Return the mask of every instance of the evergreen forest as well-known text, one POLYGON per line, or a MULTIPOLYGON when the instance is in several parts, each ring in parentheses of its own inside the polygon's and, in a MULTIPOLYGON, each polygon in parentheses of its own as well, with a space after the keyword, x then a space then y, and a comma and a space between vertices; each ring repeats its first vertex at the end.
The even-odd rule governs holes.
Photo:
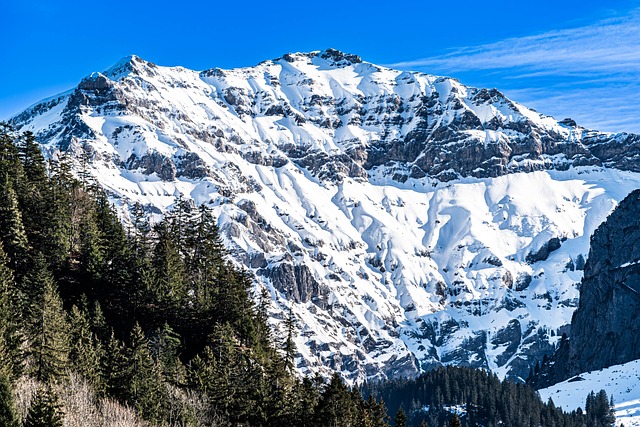
POLYGON ((268 294, 252 295, 252 277, 229 261, 211 210, 178 198, 172 211, 152 225, 143 207, 137 205, 125 226, 104 193, 82 170, 74 175, 66 158, 46 161, 33 133, 18 134, 6 124, 0 124, 0 426, 31 426, 388 426, 510 425, 515 426, 611 426, 612 414, 605 392, 589 395, 587 412, 564 413, 550 402, 544 404, 530 386, 502 381, 483 371, 460 368, 443 368, 429 372, 416 379, 349 388, 339 376, 302 378, 295 374, 295 324, 292 313, 285 321, 286 337, 275 337, 267 323, 268 294))

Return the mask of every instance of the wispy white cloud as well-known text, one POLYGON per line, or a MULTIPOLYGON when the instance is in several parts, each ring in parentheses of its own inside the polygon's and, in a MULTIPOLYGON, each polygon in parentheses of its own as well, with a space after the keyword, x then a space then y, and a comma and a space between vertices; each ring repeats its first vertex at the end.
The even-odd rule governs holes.
POLYGON ((629 67, 640 70, 640 10, 634 10, 626 17, 607 20, 585 27, 554 31, 532 36, 508 39, 494 43, 473 47, 457 49, 448 54, 437 57, 397 63, 393 65, 401 68, 430 66, 454 71, 500 69, 515 67, 522 67, 550 73, 559 72, 628 71, 629 67))
POLYGON ((640 9, 634 9, 625 16, 602 21, 583 27, 559 30, 531 36, 507 39, 493 43, 457 49, 441 56, 397 63, 391 66, 404 69, 418 69, 437 74, 470 76, 474 84, 496 85, 516 100, 547 114, 573 117, 580 123, 591 128, 612 131, 631 131, 640 133, 640 37, 640 9))
POLYGON ((635 86, 613 89, 601 87, 585 88, 565 88, 558 90, 542 88, 509 89, 504 92, 508 97, 515 100, 544 114, 553 116, 559 119, 570 117, 587 128, 613 132, 629 132, 640 133, 640 87, 635 86))

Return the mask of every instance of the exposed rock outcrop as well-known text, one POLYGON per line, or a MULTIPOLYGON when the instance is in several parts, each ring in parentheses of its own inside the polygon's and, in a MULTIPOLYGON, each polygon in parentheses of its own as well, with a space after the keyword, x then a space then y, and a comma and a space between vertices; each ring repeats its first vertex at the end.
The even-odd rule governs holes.
POLYGON ((312 300, 321 306, 318 298, 320 294, 320 288, 319 284, 307 266, 303 265, 294 265, 286 263, 281 263, 270 268, 258 270, 258 274, 268 278, 277 290, 284 293, 287 298, 299 303, 305 303, 312 300))
POLYGON ((625 198, 603 224, 596 230, 591 240, 591 247, 584 271, 584 277, 580 286, 580 297, 579 306, 573 316, 571 324, 571 337, 563 339, 558 350, 542 368, 541 375, 533 380, 536 387, 545 387, 564 380, 579 373, 603 368, 640 358, 640 218, 638 214, 640 207, 640 190, 635 190, 625 198))
POLYGON ((165 181, 173 181, 176 177, 176 173, 177 171, 175 163, 168 157, 157 152, 152 152, 139 158, 133 155, 128 159, 126 164, 128 169, 135 169, 142 168, 144 174, 149 175, 155 173, 160 178, 165 181))

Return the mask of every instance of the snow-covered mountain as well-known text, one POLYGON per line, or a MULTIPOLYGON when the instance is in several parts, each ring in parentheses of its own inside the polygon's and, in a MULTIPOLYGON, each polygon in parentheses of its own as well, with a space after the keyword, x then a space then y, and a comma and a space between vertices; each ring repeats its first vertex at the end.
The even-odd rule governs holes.
POLYGON ((160 67, 132 55, 107 70, 87 77, 74 89, 36 104, 10 120, 19 131, 32 131, 52 157, 67 150, 79 168, 91 173, 126 215, 127 207, 138 201, 157 214, 169 209, 179 195, 213 206, 232 257, 256 275, 256 287, 267 287, 273 297, 272 318, 276 328, 290 304, 298 319, 298 368, 302 373, 338 370, 350 381, 412 375, 436 364, 457 364, 490 368, 500 375, 526 379, 532 365, 554 350, 577 305, 579 284, 592 232, 627 193, 640 186, 640 137, 626 134, 614 135, 585 130, 568 118, 559 122, 509 100, 497 90, 469 88, 452 79, 386 68, 362 61, 359 57, 330 49, 322 52, 289 54, 250 68, 198 72, 179 67, 160 67))

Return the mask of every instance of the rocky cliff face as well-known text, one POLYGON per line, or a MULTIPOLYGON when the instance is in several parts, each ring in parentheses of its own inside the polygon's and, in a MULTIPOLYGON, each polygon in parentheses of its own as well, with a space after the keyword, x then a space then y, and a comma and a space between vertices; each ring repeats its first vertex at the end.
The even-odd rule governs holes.
POLYGON ((541 376, 536 379, 537 386, 544 387, 562 381, 574 375, 640 359, 640 218, 638 214, 640 207, 640 190, 636 190, 627 196, 593 235, 588 259, 585 266, 584 277, 580 286, 580 303, 572 318, 570 338, 562 341, 560 349, 542 368, 541 376))
POLYGON ((302 373, 338 370, 350 381, 412 375, 441 363, 489 368, 502 376, 524 379, 535 362, 555 350, 577 304, 579 283, 591 233, 617 203, 640 182, 635 160, 638 137, 586 131, 571 120, 557 121, 511 101, 498 91, 466 87, 453 79, 385 68, 334 50, 292 54, 245 69, 192 71, 179 67, 162 67, 131 56, 108 70, 88 76, 73 90, 42 102, 11 119, 19 130, 32 130, 50 157, 66 151, 82 170, 92 173, 127 219, 127 207, 136 202, 145 205, 152 216, 170 209, 178 195, 213 207, 231 257, 254 274, 256 287, 267 288, 273 299, 271 318, 276 331, 290 305, 298 319, 298 368, 302 373))
MULTIPOLYGON (((83 80, 71 93, 36 106, 11 119, 19 127, 28 126, 40 114, 54 110, 62 119, 38 131, 42 140, 67 149, 73 141, 93 139, 96 133, 78 116, 89 110, 94 114, 122 115, 133 114, 149 122, 161 123, 165 117, 181 128, 182 138, 173 139, 178 149, 165 158, 147 156, 143 153, 133 153, 119 160, 129 169, 143 169, 146 174, 157 173, 165 180, 175 179, 175 163, 185 163, 180 157, 188 139, 196 139, 230 151, 244 145, 238 153, 251 163, 277 166, 290 160, 324 180, 338 181, 346 177, 366 179, 368 171, 383 166, 393 179, 401 182, 409 178, 433 177, 443 181, 464 177, 494 177, 513 172, 528 172, 547 169, 566 169, 572 166, 604 165, 624 170, 640 171, 640 166, 633 160, 640 150, 639 137, 625 134, 613 135, 584 130, 570 119, 558 122, 510 101, 500 91, 466 87, 453 79, 388 69, 364 62, 359 57, 331 50, 306 54, 288 54, 279 59, 265 62, 253 68, 230 70, 212 69, 197 73, 177 67, 169 70, 133 56, 122 61, 103 73, 95 73, 83 80), (175 103, 166 103, 176 92, 196 92, 198 96, 175 103)), ((140 125, 113 128, 112 140, 131 134, 142 137, 140 125)))

